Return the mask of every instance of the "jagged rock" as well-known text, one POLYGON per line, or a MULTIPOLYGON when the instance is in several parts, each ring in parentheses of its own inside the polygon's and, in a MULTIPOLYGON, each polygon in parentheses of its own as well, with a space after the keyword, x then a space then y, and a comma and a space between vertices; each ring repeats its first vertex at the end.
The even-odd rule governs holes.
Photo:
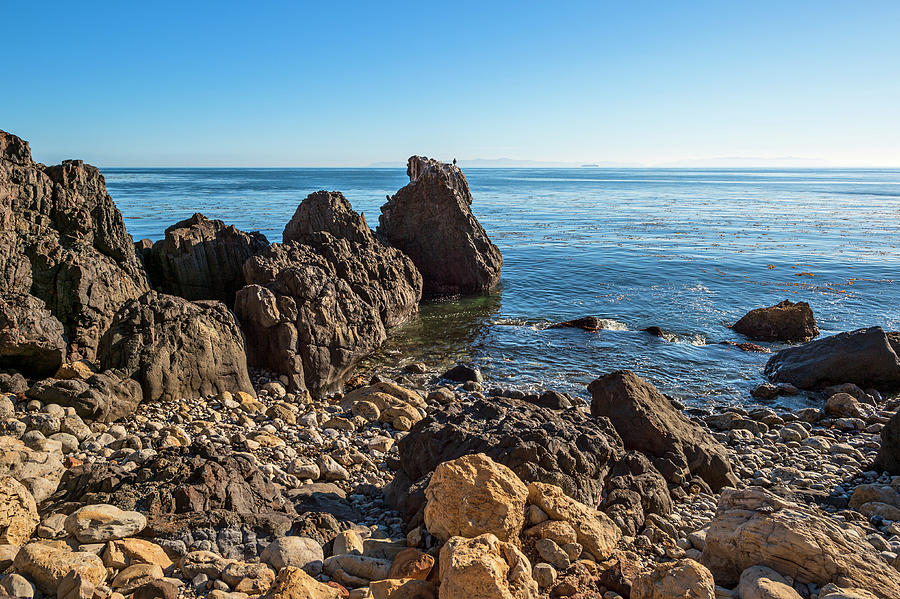
POLYGON ((22 483, 32 495, 35 501, 39 504, 55 491, 65 469, 62 462, 62 454, 58 451, 43 451, 30 449, 23 442, 8 436, 0 436, 0 476, 8 476, 22 483))
POLYGON ((411 258, 423 276, 425 296, 435 296, 484 293, 495 287, 501 278, 502 256, 471 212, 472 197, 465 176, 458 167, 423 157, 414 156, 409 159, 407 171, 411 183, 401 189, 382 206, 377 233, 411 258))
POLYGON ((569 495, 585 503, 596 505, 602 492, 603 480, 612 464, 624 454, 621 441, 610 423, 604 418, 593 419, 580 410, 548 410, 523 401, 500 397, 441 406, 415 425, 407 435, 398 443, 400 470, 386 491, 388 498, 407 518, 410 524, 416 520, 416 514, 423 508, 426 479, 440 463, 470 454, 483 453, 495 461, 508 467, 524 482, 539 481, 559 486, 569 495))
POLYGON ((886 471, 896 475, 900 475, 900 412, 896 412, 891 418, 881 431, 881 444, 876 457, 875 464, 875 468, 881 471, 886 471))
POLYGON ((517 543, 524 522, 525 503, 529 490, 510 469, 495 462, 483 454, 474 454, 441 463, 435 470, 425 491, 427 501, 424 512, 424 521, 429 532, 440 540, 445 541, 454 536, 472 538, 491 532, 502 541, 517 543))
POLYGON ((608 418, 622 439, 626 449, 638 451, 650 457, 653 464, 669 482, 676 484, 684 482, 693 474, 703 479, 716 491, 726 486, 736 486, 739 482, 732 472, 725 449, 709 433, 693 423, 672 405, 655 387, 632 372, 623 370, 614 372, 597 379, 587 386, 592 395, 591 410, 592 416, 608 418))
POLYGON ((439 560, 440 578, 439 599, 454 599, 460 597, 471 599, 535 599, 538 595, 538 587, 532 576, 530 561, 512 544, 501 541, 489 533, 470 539, 454 536, 441 548, 439 560))
POLYGON ((60 367, 66 356, 66 343, 62 324, 47 310, 43 301, 26 293, 0 293, 0 363, 7 367, 36 376, 46 376, 52 374, 60 367))
POLYGON ((19 372, 0 372, 0 393, 10 393, 14 394, 19 393, 24 393, 28 388, 28 382, 19 372))
POLYGON ((75 378, 63 380, 49 378, 38 381, 26 392, 29 398, 38 400, 44 404, 56 404, 67 407, 72 407, 80 417, 105 422, 110 422, 132 414, 142 401, 143 393, 140 383, 126 376, 121 371, 109 370, 102 373, 93 374, 85 380, 75 378))
POLYGON ((100 359, 104 368, 118 369, 129 374, 141 383, 144 401, 180 399, 216 395, 222 391, 255 393, 249 378, 242 334, 231 312, 220 302, 193 302, 180 298, 151 291, 137 299, 128 301, 117 314, 109 329, 102 338, 99 351, 100 359))
POLYGON ((715 582, 709 570, 701 564, 691 559, 684 559, 676 561, 658 564, 650 571, 636 578, 631 588, 631 599, 712 599, 716 598, 715 582))
POLYGON ((817 336, 819 331, 811 309, 806 302, 800 302, 794 303, 786 300, 770 307, 753 309, 735 323, 732 327, 734 331, 754 340, 765 341, 782 341, 786 342, 797 341, 805 342, 817 336))
POLYGON ((647 515, 652 513, 666 516, 672 512, 672 503, 667 484, 664 478, 643 454, 629 450, 612 468, 606 480, 606 492, 601 506, 603 510, 626 535, 634 536, 643 526, 647 515))
POLYGON ((801 582, 823 586, 829 583, 872 590, 880 599, 887 599, 900 596, 900 572, 885 563, 877 551, 867 542, 860 530, 825 515, 813 508, 788 502, 761 488, 755 487, 739 491, 728 489, 722 492, 715 516, 707 532, 702 561, 713 573, 718 584, 730 587, 736 586, 743 570, 760 564, 801 582))
POLYGON ((846 383, 853 383, 861 387, 900 387, 900 335, 886 333, 879 327, 870 327, 811 341, 802 345, 781 350, 771 357, 765 367, 765 373, 771 380, 781 383, 789 383, 801 389, 813 389, 846 383))
POLYGON ((199 212, 188 219, 179 222, 165 229, 165 238, 154 243, 151 249, 142 255, 153 285, 159 291, 192 300, 218 300, 229 306, 233 305, 235 293, 246 284, 243 272, 243 263, 252 256, 264 250, 269 244, 265 236, 257 232, 246 233, 220 220, 210 220, 199 212))
POLYGON ((40 541, 27 544, 18 553, 13 564, 13 570, 31 580, 44 593, 55 595, 58 586, 66 575, 73 571, 94 584, 105 582, 106 570, 101 559, 91 552, 74 552, 62 541, 40 541))
POLYGON ((0 476, 0 544, 21 545, 30 538, 40 521, 34 498, 26 487, 10 476, 0 476))
POLYGON ((397 250, 386 246, 376 239, 362 217, 353 211, 340 193, 318 192, 303 200, 285 231, 287 243, 274 245, 245 263, 244 270, 248 286, 237 293, 235 310, 247 337, 249 364, 287 375, 293 388, 306 389, 317 395, 340 388, 346 375, 356 362, 376 349, 386 338, 386 328, 400 323, 416 312, 421 293, 421 277, 411 260, 397 250), (312 230, 319 225, 328 230, 312 230))
POLYGON ((29 293, 46 303, 46 307, 63 325, 70 350, 81 357, 93 360, 99 338, 122 302, 138 297, 148 289, 148 283, 121 215, 106 192, 104 180, 98 169, 77 160, 64 161, 61 165, 47 167, 32 160, 28 143, 11 134, 0 131, 0 293, 29 293))

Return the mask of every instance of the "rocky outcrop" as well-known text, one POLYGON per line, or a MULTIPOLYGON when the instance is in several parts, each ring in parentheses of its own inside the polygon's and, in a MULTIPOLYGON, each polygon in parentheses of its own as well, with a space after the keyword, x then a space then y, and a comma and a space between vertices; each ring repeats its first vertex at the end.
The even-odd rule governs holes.
POLYGON ((820 333, 810 306, 805 302, 794 303, 786 300, 770 307, 758 308, 750 311, 732 326, 732 330, 754 340, 763 341, 804 342, 814 338, 820 333))
POLYGON ((249 378, 242 334, 231 312, 220 302, 193 302, 173 296, 149 292, 140 298, 127 302, 117 314, 109 329, 102 338, 99 351, 100 361, 104 368, 121 370, 141 382, 144 400, 193 398, 217 394, 221 391, 254 393, 249 378))
POLYGON ((631 372, 622 370, 611 373, 595 380, 587 387, 592 395, 591 414, 596 417, 609 418, 624 443, 625 448, 646 454, 662 475, 672 484, 683 484, 693 475, 700 477, 714 490, 737 485, 738 481, 732 472, 725 448, 707 432, 692 422, 673 406, 671 402, 652 385, 631 372))
POLYGON ((596 505, 602 492, 603 480, 610 468, 624 454, 620 438, 606 418, 593 419, 579 409, 549 410, 523 401, 500 397, 488 399, 442 406, 417 423, 398 444, 400 470, 386 492, 390 500, 412 521, 416 521, 416 514, 422 509, 427 478, 440 463, 470 454, 483 453, 495 461, 508 467, 524 482, 541 481, 561 487, 565 493, 587 504, 596 505))
POLYGON ((287 375, 291 380, 291 386, 319 394, 340 388, 347 373, 358 360, 376 349, 386 338, 386 328, 400 323, 416 312, 422 289, 421 277, 412 262, 400 252, 381 243, 339 193, 317 192, 303 201, 285 231, 287 243, 274 245, 245 263, 244 270, 248 285, 237 294, 235 310, 247 337, 249 364, 287 375))
POLYGON ((458 167, 423 157, 414 156, 409 159, 407 173, 411 182, 395 194, 381 208, 378 233, 394 247, 399 248, 412 259, 424 278, 424 292, 426 296, 439 296, 483 293, 495 287, 500 280, 502 257, 499 250, 491 241, 471 211, 472 197, 465 176, 458 167))
POLYGON ((77 160, 64 161, 61 165, 47 167, 32 160, 28 144, 16 136, 0 131, 0 292, 29 293, 46 303, 46 307, 63 324, 70 350, 79 357, 94 359, 99 338, 122 303, 139 296, 149 288, 145 275, 121 215, 106 191, 104 179, 96 168, 77 160))
POLYGON ((246 285, 242 265, 247 259, 268 247, 269 243, 265 236, 257 232, 246 233, 220 220, 211 220, 198 212, 190 218, 179 222, 166 229, 164 239, 157 241, 142 255, 153 286, 159 291, 192 300, 218 300, 233 307, 235 293, 246 285))
POLYGON ((765 367, 765 373, 771 380, 781 383, 789 383, 801 389, 812 389, 852 382, 860 387, 893 388, 900 386, 900 339, 893 338, 879 327, 871 327, 850 332, 845 332, 780 351, 770 358, 765 367))
POLYGON ((763 489, 756 487, 744 490, 727 490, 722 493, 715 516, 707 532, 701 561, 712 571, 718 585, 734 587, 745 569, 758 565, 765 566, 803 583, 812 583, 822 586, 832 583, 842 586, 868 589, 881 599, 900 597, 900 573, 885 562, 874 547, 868 543, 860 530, 831 518, 812 508, 788 502, 763 489))
POLYGON ((93 374, 86 379, 75 378, 62 380, 50 378, 37 381, 27 392, 28 397, 46 404, 55 404, 66 407, 72 407, 80 417, 103 422, 111 422, 132 414, 143 399, 143 391, 139 382, 130 378, 120 371, 108 370, 102 373, 93 374))
POLYGON ((7 368, 12 368, 34 376, 45 376, 53 374, 62 365, 66 355, 66 343, 62 324, 47 310, 43 301, 26 293, 0 293, 0 364, 7 368))
POLYGON ((449 540, 441 549, 439 563, 441 583, 439 593, 439 599, 454 599, 462 596, 471 599, 537 599, 538 587, 532 576, 531 565, 526 556, 512 544, 501 541, 489 533, 470 539, 455 537, 449 540))

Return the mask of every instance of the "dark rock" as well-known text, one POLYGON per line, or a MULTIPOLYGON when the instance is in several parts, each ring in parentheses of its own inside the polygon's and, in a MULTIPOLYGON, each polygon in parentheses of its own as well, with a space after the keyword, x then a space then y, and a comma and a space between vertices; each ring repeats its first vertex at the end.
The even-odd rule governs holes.
POLYGON ((881 445, 878 451, 874 466, 879 472, 887 471, 893 475, 900 475, 900 412, 896 412, 891 418, 881 431, 881 445))
POLYGON ((398 248, 411 258, 423 276, 425 296, 435 296, 484 293, 499 284, 503 257, 471 212, 472 197, 465 176, 458 167, 423 157, 414 156, 409 159, 407 171, 411 183, 401 189, 382 206, 377 233, 394 247, 398 248))
POLYGON ((734 347, 746 352, 761 353, 768 353, 771 351, 767 348, 753 343, 742 342, 740 343, 728 340, 727 340, 719 342, 719 344, 734 347))
MULTIPOLYGON (((350 522, 362 522, 364 518, 363 514, 342 495, 327 489, 305 489, 302 487, 286 492, 287 497, 293 501, 297 513, 316 512, 329 513, 339 520, 350 522)), ((325 486, 313 482, 305 487, 312 487, 325 486)))
POLYGON ((128 301, 117 314, 101 341, 99 355, 102 366, 106 369, 119 369, 139 381, 143 390, 143 400, 150 401, 189 398, 214 395, 222 391, 255 393, 249 379, 243 338, 232 313, 220 302, 191 302, 185 299, 150 291, 138 299, 128 301))
POLYGON ((799 302, 795 303, 785 300, 773 306, 765 308, 758 308, 750 311, 731 327, 734 331, 754 340, 765 341, 807 341, 817 336, 819 331, 811 309, 806 302, 799 302))
POLYGON ((54 374, 65 360, 66 348, 63 326, 46 308, 44 302, 33 296, 23 293, 0 293, 0 367, 15 369, 36 376, 45 376, 54 374))
POLYGON ((444 405, 416 424, 398 444, 400 471, 386 492, 387 498, 412 520, 424 501, 424 486, 437 464, 469 454, 484 453, 496 461, 509 467, 525 482, 537 481, 558 485, 568 495, 590 505, 596 505, 602 491, 603 480, 610 467, 624 453, 621 441, 610 423, 604 418, 592 418, 580 410, 548 410, 523 401, 500 397, 444 405))
POLYGON ((179 222, 166 229, 164 239, 154 243, 151 250, 143 254, 152 285, 159 291, 192 300, 218 300, 233 307, 235 293, 246 284, 243 271, 243 263, 269 246, 269 241, 259 232, 246 233, 219 220, 211 220, 198 212, 190 218, 179 222))
POLYGON ((716 491, 726 486, 736 486, 738 481, 732 472, 725 449, 707 432, 674 409, 669 400, 652 385, 631 372, 623 370, 611 373, 595 380, 587 387, 592 396, 591 412, 593 416, 610 420, 623 441, 625 448, 646 454, 658 470, 673 484, 680 484, 686 481, 691 473, 702 478, 716 491))
POLYGON ((310 511, 303 513, 296 517, 290 530, 290 535, 311 538, 323 546, 328 545, 341 532, 347 528, 341 525, 335 517, 331 513, 310 511))
POLYGON ((161 579, 157 579, 145 583, 139 587, 133 592, 132 599, 177 599, 178 595, 178 587, 171 582, 161 579))
POLYGON ((861 387, 892 388, 900 386, 900 338, 894 340, 879 327, 871 327, 850 332, 841 333, 782 350, 771 357, 765 367, 765 374, 772 380, 779 383, 789 383, 801 389, 813 389, 844 383, 853 383, 861 387))
POLYGON ((17 394, 26 392, 28 389, 28 382, 19 372, 0 372, 0 393, 8 393, 17 394))
POLYGON ((98 169, 77 160, 64 161, 61 165, 47 167, 32 160, 28 144, 14 135, 0 131, 0 197, 7 198, 0 206, 0 293, 30 293, 44 302, 47 308, 63 325, 71 354, 93 361, 100 336, 110 323, 116 310, 125 301, 138 297, 149 288, 143 269, 121 215, 106 191, 105 182, 98 169))
POLYGON ((771 383, 765 382, 754 388, 751 392, 752 396, 758 399, 765 400, 769 400, 773 399, 779 395, 779 387, 771 383))
POLYGON ((109 370, 102 373, 94 374, 86 380, 78 379, 59 380, 50 378, 38 381, 27 391, 27 397, 48 404, 53 403, 66 407, 72 407, 81 418, 110 422, 132 414, 143 399, 142 387, 136 380, 129 378, 121 372, 109 370))
POLYGON ((660 327, 656 326, 651 326, 642 330, 650 334, 650 335, 662 338, 664 337, 664 331, 660 327))
POLYGON ((440 377, 455 382, 466 382, 470 381, 479 382, 483 382, 483 377, 479 369, 465 364, 459 364, 444 372, 440 377))
POLYGON ((573 404, 571 398, 564 394, 553 390, 544 391, 540 396, 535 395, 534 397, 526 396, 524 399, 529 402, 542 407, 553 409, 569 409, 573 404))
POLYGON ((301 202, 283 232, 283 243, 293 241, 304 243, 309 236, 319 232, 326 232, 337 238, 368 245, 373 239, 373 234, 363 215, 355 212, 341 192, 319 191, 311 194, 301 202))
POLYGON ((562 322, 551 325, 549 328, 578 328, 587 331, 595 332, 606 328, 606 320, 593 316, 587 316, 576 319, 562 322))
POLYGON ((672 501, 665 479, 653 466, 645 455, 630 450, 612 468, 606 480, 606 491, 601 508, 627 535, 634 536, 643 527, 647 514, 669 515, 672 510, 672 501))

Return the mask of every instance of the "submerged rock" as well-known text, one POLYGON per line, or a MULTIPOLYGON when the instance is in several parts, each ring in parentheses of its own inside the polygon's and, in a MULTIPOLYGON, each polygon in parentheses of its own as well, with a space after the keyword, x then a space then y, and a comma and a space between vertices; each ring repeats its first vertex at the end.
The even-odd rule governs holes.
POLYGON ((414 156, 409 159, 407 173, 411 182, 395 194, 381 208, 378 230, 379 235, 410 257, 423 276, 425 296, 440 296, 483 293, 492 289, 499 283, 503 257, 472 213, 470 207, 473 200, 466 178, 458 167, 423 157, 414 156))
POLYGON ((595 332, 609 328, 614 328, 611 324, 613 321, 592 316, 588 316, 562 322, 551 325, 549 328, 578 328, 587 331, 595 332))
POLYGON ((817 336, 819 332, 812 310, 806 302, 799 302, 795 303, 785 300, 773 306, 751 310, 731 327, 734 331, 754 340, 765 341, 807 341, 817 336))
POLYGON ((3 366, 36 376, 46 376, 55 373, 66 359, 66 343, 63 326, 47 309, 43 301, 27 293, 0 293, 0 362, 3 366))

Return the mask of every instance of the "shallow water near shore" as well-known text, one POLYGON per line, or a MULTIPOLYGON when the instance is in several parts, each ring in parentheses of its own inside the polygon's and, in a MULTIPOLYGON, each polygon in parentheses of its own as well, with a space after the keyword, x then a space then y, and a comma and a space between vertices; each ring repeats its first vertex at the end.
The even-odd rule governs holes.
MULTIPOLYGON (((419 317, 392 331, 389 341, 369 363, 427 362, 431 367, 466 359, 479 365, 488 377, 516 387, 552 388, 586 396, 585 385, 598 375, 619 368, 633 369, 664 391, 694 406, 752 402, 748 391, 761 381, 761 370, 769 355, 745 352, 718 342, 745 340, 727 328, 749 309, 787 300, 810 302, 824 335, 870 325, 900 330, 900 170, 706 170, 584 169, 465 169, 475 200, 473 210, 504 256, 502 287, 492 296, 423 304, 419 317), (547 324, 588 314, 612 320, 612 328, 595 333, 572 329, 548 329, 547 324), (654 338, 640 329, 661 326, 668 339, 654 338)), ((274 243, 300 201, 318 189, 341 190, 374 229, 384 198, 408 182, 404 169, 101 169, 132 237, 159 239, 168 226, 199 211, 245 230, 260 230, 274 243)))

